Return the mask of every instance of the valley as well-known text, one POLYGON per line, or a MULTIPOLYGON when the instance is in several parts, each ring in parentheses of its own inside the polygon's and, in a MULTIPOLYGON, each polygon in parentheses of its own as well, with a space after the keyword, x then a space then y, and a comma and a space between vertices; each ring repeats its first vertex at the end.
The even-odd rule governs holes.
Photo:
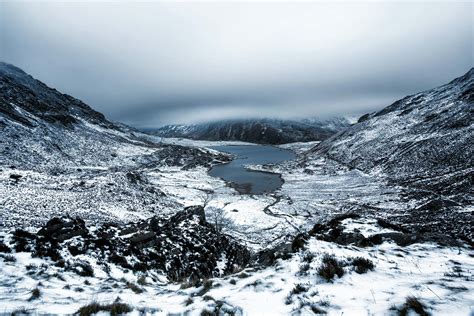
POLYGON ((473 125, 471 119, 474 70, 444 86, 396 102, 386 110, 371 114, 323 141, 285 143, 270 147, 247 143, 240 140, 216 141, 158 137, 106 119, 79 101, 46 86, 12 65, 1 63, 0 74, 0 135, 0 313, 69 314, 78 312, 86 315, 115 308, 128 313, 211 315, 348 314, 401 314, 416 308, 435 314, 470 315, 473 306, 472 207, 472 148, 473 125), (405 119, 415 127, 406 129, 405 119))

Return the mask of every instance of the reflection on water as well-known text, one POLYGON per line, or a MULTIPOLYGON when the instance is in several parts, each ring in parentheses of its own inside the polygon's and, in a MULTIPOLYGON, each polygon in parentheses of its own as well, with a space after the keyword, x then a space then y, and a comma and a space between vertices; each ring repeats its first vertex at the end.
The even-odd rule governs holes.
POLYGON ((221 178, 228 182, 234 189, 243 194, 261 194, 271 192, 281 187, 283 180, 279 174, 258 171, 254 171, 245 169, 245 165, 274 163, 279 163, 285 161, 295 159, 295 154, 291 151, 271 146, 255 145, 241 145, 237 146, 216 146, 211 148, 222 152, 226 152, 235 156, 232 162, 215 166, 208 172, 212 176, 221 178))

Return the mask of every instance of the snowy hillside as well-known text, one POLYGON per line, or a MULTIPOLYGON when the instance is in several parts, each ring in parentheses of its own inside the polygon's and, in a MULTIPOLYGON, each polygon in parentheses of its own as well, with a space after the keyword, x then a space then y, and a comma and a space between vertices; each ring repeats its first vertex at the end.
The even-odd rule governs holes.
POLYGON ((350 167, 373 173, 383 173, 396 183, 449 196, 463 203, 471 202, 474 171, 474 124, 473 120, 474 106, 474 67, 466 74, 440 87, 403 98, 380 111, 362 116, 359 122, 316 146, 308 156, 310 160, 313 154, 323 155, 350 167))
POLYGON ((217 141, 221 140, 230 141, 241 141, 265 144, 280 144, 293 142, 314 141, 325 139, 350 125, 349 121, 344 118, 333 118, 324 120, 308 119, 298 121, 269 119, 254 119, 242 120, 222 121, 204 124, 190 125, 170 125, 157 129, 150 129, 148 132, 161 137, 179 137, 200 140, 208 140, 217 141))
POLYGON ((473 256, 472 205, 461 203, 469 200, 464 177, 448 188, 465 199, 434 196, 393 184, 394 174, 399 167, 400 179, 412 172, 431 174, 445 169, 448 175, 472 175, 472 157, 466 156, 468 138, 472 136, 472 124, 463 119, 472 106, 472 72, 448 85, 407 99, 338 134, 326 142, 292 143, 277 146, 295 152, 298 158, 281 163, 247 164, 244 170, 277 173, 283 181, 280 188, 268 193, 255 195, 241 194, 220 178, 211 176, 208 171, 216 164, 225 164, 236 157, 215 150, 226 146, 250 145, 244 142, 206 141, 174 138, 165 140, 110 121, 80 101, 50 88, 13 66, 0 63, 0 315, 23 314, 236 315, 413 315, 471 315, 474 310, 473 256), (444 161, 432 156, 416 170, 412 155, 428 152, 420 135, 439 151, 441 145, 431 139, 436 135, 451 142, 444 161), (412 139, 413 146, 399 148, 383 163, 375 159, 388 154, 387 145, 401 143, 403 139, 412 139), (353 158, 367 154, 367 163, 353 158), (405 130, 398 116, 407 121, 405 130), (428 98, 440 100, 437 107, 428 98), (439 113, 427 120, 425 116, 439 113))

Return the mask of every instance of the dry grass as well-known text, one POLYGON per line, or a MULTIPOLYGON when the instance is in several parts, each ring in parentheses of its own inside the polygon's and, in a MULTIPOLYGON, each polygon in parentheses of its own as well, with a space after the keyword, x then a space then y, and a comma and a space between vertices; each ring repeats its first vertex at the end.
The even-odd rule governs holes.
POLYGON ((338 260, 333 256, 329 255, 326 254, 322 259, 322 263, 320 267, 318 268, 317 272, 319 276, 320 276, 327 281, 329 281, 333 280, 335 276, 339 277, 339 278, 343 276, 345 272, 344 271, 343 266, 344 268, 344 263, 338 260))
POLYGON ((132 309, 129 305, 122 303, 117 302, 110 304, 105 304, 105 305, 94 302, 90 304, 82 307, 81 307, 76 314, 80 316, 88 316, 102 312, 107 312, 111 315, 114 316, 128 313, 132 311, 132 309))

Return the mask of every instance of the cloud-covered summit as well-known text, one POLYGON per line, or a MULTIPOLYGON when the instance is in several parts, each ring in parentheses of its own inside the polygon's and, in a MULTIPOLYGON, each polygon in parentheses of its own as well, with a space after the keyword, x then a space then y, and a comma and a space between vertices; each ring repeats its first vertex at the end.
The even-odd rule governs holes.
POLYGON ((134 2, 77 3, 67 2, 25 2, 3 1, 0 5, 0 59, 16 65, 52 86, 81 99, 110 118, 138 126, 155 126, 171 123, 191 123, 221 119, 253 117, 282 117, 287 118, 358 113, 383 107, 405 95, 436 86, 465 72, 473 63, 473 3, 416 2, 370 3, 313 3, 179 2, 140 3, 134 2))

